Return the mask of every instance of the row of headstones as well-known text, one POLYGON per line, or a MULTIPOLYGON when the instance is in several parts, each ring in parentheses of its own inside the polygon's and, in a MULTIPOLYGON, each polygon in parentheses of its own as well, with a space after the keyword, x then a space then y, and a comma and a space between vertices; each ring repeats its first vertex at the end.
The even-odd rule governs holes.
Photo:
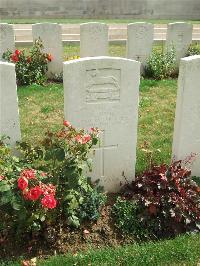
MULTIPOLYGON (((127 58, 139 61, 141 62, 143 67, 145 65, 147 60, 151 53, 154 39, 154 25, 150 23, 140 22, 128 24, 127 53, 127 58)), ((63 53, 62 42, 62 32, 61 25, 54 23, 40 23, 32 25, 33 40, 41 38, 46 52, 52 54, 54 59, 49 65, 49 73, 58 74, 62 72, 63 53)), ((80 25, 80 57, 101 56, 108 56, 108 24, 92 22, 90 23, 85 23, 80 25)), ((166 50, 174 47, 176 55, 177 62, 179 64, 180 58, 184 57, 190 44, 192 43, 192 32, 193 28, 191 24, 180 22, 168 24, 166 42, 165 46, 166 50)), ((0 57, 5 50, 9 49, 14 50, 15 43, 14 40, 14 33, 13 26, 8 24, 0 24, 0 57)))
MULTIPOLYGON (((120 184, 124 184, 126 180, 131 181, 134 177, 135 171, 137 133, 140 72, 140 63, 136 61, 127 59, 112 57, 93 57, 65 62, 63 66, 64 82, 64 97, 65 119, 69 120, 75 127, 87 129, 91 127, 99 127, 102 131, 100 145, 95 148, 94 167, 92 174, 93 180, 100 179, 100 183, 108 191, 118 191, 120 184)), ((176 112, 173 145, 173 154, 176 159, 183 159, 192 152, 200 154, 200 56, 191 56, 181 60, 180 69, 176 112)), ((0 62, 0 75, 1 79, 0 88, 0 135, 4 134, 11 137, 10 141, 12 145, 21 138, 17 97, 15 70, 14 64, 4 62, 0 62)), ((192 174, 200 176, 200 157, 199 154, 192 168, 192 174)))

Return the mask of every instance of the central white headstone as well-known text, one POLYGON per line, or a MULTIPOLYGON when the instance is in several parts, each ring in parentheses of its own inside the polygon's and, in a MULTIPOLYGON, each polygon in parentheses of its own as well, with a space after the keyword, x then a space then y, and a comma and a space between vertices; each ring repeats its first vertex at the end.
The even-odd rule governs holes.
POLYGON ((62 72, 63 55, 62 38, 62 32, 61 25, 60 25, 56 23, 39 23, 32 25, 32 27, 33 41, 37 40, 40 37, 43 43, 44 48, 44 52, 49 53, 52 55, 52 60, 48 65, 48 76, 51 77, 55 75, 60 75, 62 72))
POLYGON ((108 54, 108 25, 103 23, 93 22, 89 22, 91 23, 84 23, 80 25, 80 57, 99 56, 107 56, 108 54))
POLYGON ((136 22, 138 23, 134 23, 128 24, 127 29, 128 36, 127 37, 127 48, 126 46, 127 52, 127 58, 139 61, 142 63, 142 70, 141 68, 142 72, 146 64, 146 62, 152 51, 154 32, 154 28, 153 24, 149 23, 141 22, 136 22))
POLYGON ((14 31, 13 26, 9 24, 5 23, 0 23, 0 58, 2 57, 3 53, 7 51, 8 49, 14 52, 15 48, 15 44, 14 31))
POLYGON ((193 153, 197 153, 197 157, 192 166, 192 175, 200 176, 200 55, 198 56, 192 56, 181 59, 179 75, 177 100, 175 121, 173 143, 173 156, 176 160, 185 159, 193 153))
POLYGON ((93 57, 66 62, 64 63, 65 117, 68 120, 75 126, 81 128, 88 129, 92 127, 97 127, 102 130, 100 146, 95 148, 94 167, 91 177, 93 181, 100 179, 100 184, 104 186, 105 190, 112 192, 119 190, 120 186, 126 182, 134 179, 135 172, 136 150, 137 132, 138 110, 139 85, 140 79, 140 63, 135 61, 126 59, 111 57, 93 57))
POLYGON ((0 136, 4 135, 10 137, 10 141, 9 142, 13 147, 15 143, 21 139, 20 127, 19 118, 18 104, 17 91, 16 81, 15 66, 14 64, 0 61, 0 136))
POLYGON ((181 58, 185 57, 187 51, 189 47, 192 42, 192 32, 193 28, 192 24, 187 23, 183 22, 178 22, 174 23, 169 23, 167 28, 166 45, 165 49, 168 51, 173 48, 175 49, 175 50, 177 65, 179 65, 180 61, 181 58))

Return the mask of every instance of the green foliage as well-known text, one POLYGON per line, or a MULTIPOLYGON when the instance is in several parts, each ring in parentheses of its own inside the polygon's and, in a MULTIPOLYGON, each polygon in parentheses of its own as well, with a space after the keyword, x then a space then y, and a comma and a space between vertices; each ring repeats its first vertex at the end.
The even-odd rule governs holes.
POLYGON ((39 40, 36 40, 33 46, 28 53, 24 50, 17 50, 13 53, 9 50, 4 53, 2 57, 5 60, 9 62, 15 63, 16 75, 17 81, 19 85, 29 85, 35 83, 41 85, 47 80, 46 74, 48 69, 48 64, 52 59, 52 55, 43 52, 43 47, 41 39, 37 39, 39 40))
POLYGON ((119 228, 123 233, 132 235, 137 239, 142 239, 147 238, 149 233, 142 223, 140 219, 139 220, 140 214, 140 210, 138 205, 136 201, 129 201, 118 197, 116 202, 113 206, 112 212, 115 218, 115 223, 118 229, 119 228))
POLYGON ((198 44, 194 44, 196 45, 190 45, 190 46, 187 52, 187 56, 200 55, 200 45, 198 44))
POLYGON ((100 216, 99 207, 104 205, 106 201, 106 197, 105 194, 99 193, 100 192, 96 189, 92 189, 94 190, 88 192, 84 195, 84 199, 80 207, 80 212, 79 212, 81 220, 89 220, 93 221, 98 220, 98 219, 100 216))
POLYGON ((176 77, 177 75, 176 62, 175 51, 173 48, 170 50, 165 52, 161 51, 154 51, 147 61, 147 66, 146 64, 144 76, 148 78, 153 78, 151 79, 159 80, 163 79, 176 77))

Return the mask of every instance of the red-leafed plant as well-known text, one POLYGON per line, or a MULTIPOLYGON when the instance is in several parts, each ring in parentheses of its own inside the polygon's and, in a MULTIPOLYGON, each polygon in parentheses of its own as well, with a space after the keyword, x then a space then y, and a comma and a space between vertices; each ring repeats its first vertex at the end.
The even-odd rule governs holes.
POLYGON ((124 190, 123 195, 124 199, 130 200, 136 203, 138 211, 138 218, 143 226, 150 229, 148 231, 159 237, 170 236, 189 231, 196 231, 200 230, 200 187, 195 183, 191 177, 191 171, 186 168, 188 161, 177 161, 172 163, 169 167, 164 164, 160 166, 154 166, 150 170, 145 172, 129 185, 123 188, 124 190))

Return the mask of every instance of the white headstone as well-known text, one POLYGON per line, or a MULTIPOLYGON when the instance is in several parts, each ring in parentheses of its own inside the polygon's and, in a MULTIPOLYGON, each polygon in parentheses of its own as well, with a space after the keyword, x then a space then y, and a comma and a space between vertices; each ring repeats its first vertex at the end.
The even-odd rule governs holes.
POLYGON ((54 23, 39 23, 32 25, 32 29, 33 39, 34 41, 38 39, 40 37, 43 43, 44 48, 44 52, 49 53, 52 55, 53 59, 48 65, 48 75, 49 77, 53 76, 50 74, 57 75, 58 75, 62 73, 63 54, 62 39, 62 32, 61 25, 54 23))
POLYGON ((97 127, 102 130, 100 147, 95 148, 94 168, 91 176, 93 181, 100 179, 100 184, 104 186, 105 190, 111 192, 116 191, 120 188, 120 184, 124 184, 126 180, 130 181, 134 179, 135 171, 136 151, 138 112, 139 82, 140 82, 140 63, 135 61, 121 58, 111 57, 93 57, 66 62, 64 64, 64 94, 65 102, 64 106, 65 118, 71 122, 75 127, 87 129, 93 127, 97 127))
POLYGON ((0 58, 2 58, 3 53, 7 51, 8 49, 14 52, 15 48, 15 43, 14 30, 12 25, 5 23, 0 23, 0 58))
POLYGON ((191 24, 183 22, 177 22, 175 23, 169 23, 167 28, 166 45, 165 49, 166 51, 171 49, 173 47, 175 50, 176 57, 177 63, 178 64, 180 63, 180 59, 184 57, 185 57, 187 51, 189 47, 192 42, 192 33, 193 27, 191 24))
POLYGON ((103 23, 93 22, 89 23, 84 23, 80 25, 80 57, 99 56, 107 56, 108 54, 108 25, 103 23))
POLYGON ((173 155, 176 159, 174 160, 185 159, 193 153, 197 153, 197 157, 192 167, 192 175, 200 176, 200 55, 196 56, 192 56, 181 59, 179 75, 177 100, 176 109, 175 121, 173 143, 173 155))
POLYGON ((18 105, 17 90, 16 82, 15 65, 11 63, 3 62, 0 61, 0 135, 2 136, 4 135, 10 137, 10 141, 9 141, 12 146, 14 146, 15 142, 20 140, 21 138, 20 128, 19 115, 18 105))
POLYGON ((127 29, 127 48, 126 46, 127 52, 127 58, 139 61, 142 63, 142 71, 146 63, 146 62, 152 51, 153 42, 154 38, 154 28, 153 24, 149 23, 141 22, 136 22, 138 23, 134 23, 128 24, 127 29))

